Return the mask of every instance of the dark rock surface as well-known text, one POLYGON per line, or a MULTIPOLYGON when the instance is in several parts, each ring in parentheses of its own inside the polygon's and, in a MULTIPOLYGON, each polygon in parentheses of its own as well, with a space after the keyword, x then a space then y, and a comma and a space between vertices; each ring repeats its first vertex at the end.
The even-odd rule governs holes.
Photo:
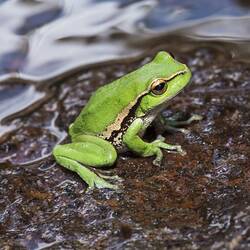
MULTIPOLYGON (((87 101, 91 93, 98 87, 136 68, 150 59, 154 52, 141 60, 135 61, 128 61, 85 69, 64 78, 44 89, 50 96, 46 102, 6 122, 6 126, 16 125, 17 129, 6 136, 0 146, 1 173, 0 182, 0 245, 2 249, 90 249, 173 249, 250 249, 250 74, 250 64, 235 58, 225 44, 168 41, 168 45, 162 44, 161 49, 173 51, 177 59, 186 63, 191 67, 193 74, 192 82, 185 91, 176 97, 165 113, 166 116, 181 111, 183 115, 200 114, 205 118, 187 127, 190 131, 188 135, 164 133, 167 142, 182 145, 187 152, 187 156, 165 153, 162 167, 152 166, 152 158, 139 158, 129 154, 120 156, 112 171, 123 178, 123 188, 118 192, 107 190, 86 190, 86 186, 77 175, 57 165, 49 154, 56 143, 66 138, 67 127, 74 119, 87 101)), ((155 134, 153 127, 148 130, 147 138, 153 138, 155 134)))

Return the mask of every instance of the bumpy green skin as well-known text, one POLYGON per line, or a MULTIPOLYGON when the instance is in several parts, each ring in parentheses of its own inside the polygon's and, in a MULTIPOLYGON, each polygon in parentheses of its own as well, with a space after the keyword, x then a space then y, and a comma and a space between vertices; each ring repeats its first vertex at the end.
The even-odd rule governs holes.
POLYGON ((71 137, 72 143, 63 145, 58 145, 53 149, 53 154, 57 162, 61 165, 73 171, 77 172, 82 179, 91 187, 106 188, 117 188, 117 186, 111 184, 104 180, 106 177, 91 171, 90 167, 98 168, 113 165, 117 157, 117 151, 127 149, 132 151, 143 157, 155 155, 154 165, 159 165, 162 158, 161 148, 171 150, 175 150, 180 153, 184 153, 180 146, 171 145, 164 143, 162 137, 150 143, 143 141, 140 137, 148 126, 159 112, 165 107, 166 103, 180 92, 189 82, 191 75, 190 71, 187 66, 176 61, 166 52, 159 52, 156 56, 153 61, 113 82, 106 85, 100 88, 91 96, 90 100, 70 127, 69 132, 71 137), (166 92, 161 95, 154 95, 151 91, 151 85, 154 80, 161 78, 168 79, 168 87, 166 92), (114 131, 118 136, 114 140, 111 135, 114 131), (125 120, 129 121, 124 126, 125 120))

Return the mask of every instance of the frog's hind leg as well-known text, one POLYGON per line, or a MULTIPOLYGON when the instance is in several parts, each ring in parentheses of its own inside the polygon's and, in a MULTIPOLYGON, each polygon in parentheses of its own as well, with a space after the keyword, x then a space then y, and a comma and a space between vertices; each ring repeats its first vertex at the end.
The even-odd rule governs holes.
POLYGON ((59 164, 70 170, 75 172, 87 183, 90 188, 94 187, 101 188, 117 189, 118 187, 115 185, 109 183, 92 171, 83 165, 74 160, 69 159, 69 158, 57 156, 56 159, 59 164))
POLYGON ((109 183, 96 173, 91 171, 89 167, 100 167, 109 166, 113 165, 117 157, 116 151, 112 145, 108 142, 100 138, 92 136, 84 136, 73 141, 73 143, 62 145, 58 145, 53 149, 53 154, 57 162, 61 165, 70 170, 75 172, 91 187, 104 188, 117 189, 117 186, 109 183))

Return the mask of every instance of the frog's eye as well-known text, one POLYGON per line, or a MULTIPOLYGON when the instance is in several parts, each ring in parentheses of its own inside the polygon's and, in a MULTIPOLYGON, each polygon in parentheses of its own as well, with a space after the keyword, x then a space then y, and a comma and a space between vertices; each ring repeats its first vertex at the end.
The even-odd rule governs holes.
POLYGON ((155 79, 151 85, 151 92, 155 95, 161 95, 166 92, 167 88, 167 81, 163 79, 156 79, 156 81, 155 79))

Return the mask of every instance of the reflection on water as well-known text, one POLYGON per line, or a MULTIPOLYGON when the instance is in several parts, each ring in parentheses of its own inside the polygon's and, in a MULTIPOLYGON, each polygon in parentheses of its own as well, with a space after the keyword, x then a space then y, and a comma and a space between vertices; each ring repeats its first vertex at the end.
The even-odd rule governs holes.
POLYGON ((215 1, 201 0, 197 1, 191 0, 185 0, 187 1, 179 0, 160 0, 158 5, 151 11, 150 15, 146 16, 145 19, 146 27, 157 30, 161 29, 165 30, 170 25, 175 25, 181 22, 193 21, 194 20, 203 19, 207 17, 226 16, 240 16, 244 15, 249 14, 249 10, 240 2, 242 1, 226 0, 215 1))
POLYGON ((86 1, 55 0, 47 1, 24 1, 11 0, 0 2, 1 41, 0 54, 0 75, 12 72, 18 72, 43 79, 56 75, 76 66, 136 55, 143 50, 142 43, 138 44, 136 42, 146 37, 151 37, 163 32, 167 32, 177 28, 189 27, 188 32, 184 29, 189 36, 210 37, 226 37, 249 38, 249 17, 240 20, 242 16, 246 16, 250 13, 248 1, 227 0, 213 1, 201 0, 197 1, 169 0, 155 1, 151 0, 139 1, 123 0, 117 1, 86 1), (221 17, 228 17, 221 21, 221 17), (239 17, 235 21, 232 17, 239 17))

